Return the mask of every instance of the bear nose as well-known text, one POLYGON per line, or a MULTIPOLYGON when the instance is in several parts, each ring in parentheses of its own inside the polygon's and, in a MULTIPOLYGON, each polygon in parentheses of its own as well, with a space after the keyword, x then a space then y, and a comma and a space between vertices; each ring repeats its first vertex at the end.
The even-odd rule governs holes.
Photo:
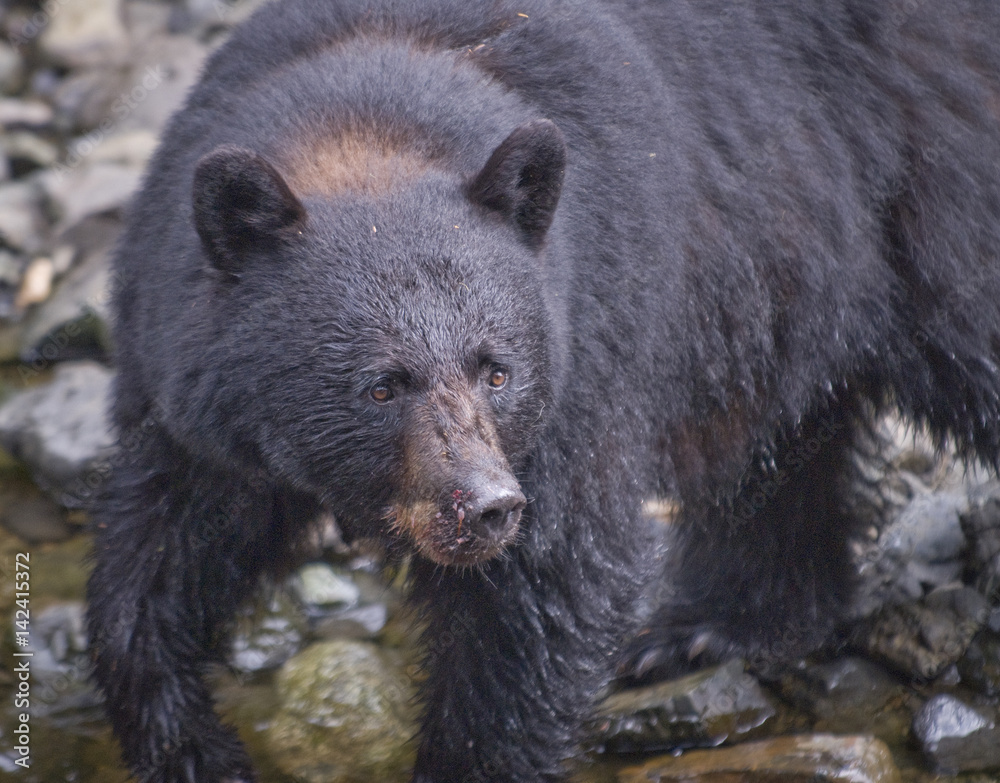
POLYGON ((526 499, 519 489, 509 487, 497 486, 486 488, 475 493, 471 503, 466 504, 466 518, 472 532, 479 536, 490 538, 501 538, 519 523, 521 513, 526 503, 526 499))

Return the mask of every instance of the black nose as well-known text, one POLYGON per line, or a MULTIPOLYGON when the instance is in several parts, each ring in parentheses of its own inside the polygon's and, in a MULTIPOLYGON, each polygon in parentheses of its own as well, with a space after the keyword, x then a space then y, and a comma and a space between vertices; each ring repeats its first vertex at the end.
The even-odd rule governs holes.
POLYGON ((469 528, 475 535, 495 539, 502 538, 518 525, 522 511, 526 503, 526 499, 519 489, 507 486, 498 485, 485 487, 473 493, 470 503, 466 503, 466 517, 469 528))

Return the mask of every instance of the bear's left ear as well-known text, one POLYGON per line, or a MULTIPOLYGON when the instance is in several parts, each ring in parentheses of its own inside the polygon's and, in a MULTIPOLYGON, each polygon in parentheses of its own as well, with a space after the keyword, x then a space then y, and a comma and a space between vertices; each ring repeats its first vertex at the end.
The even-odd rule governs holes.
POLYGON ((468 193, 472 201, 502 214, 520 228, 528 244, 535 248, 539 246, 552 222, 562 186, 566 157, 565 141, 557 126, 549 120, 535 120, 519 126, 497 147, 483 168, 470 183, 468 193))
POLYGON ((236 273, 250 248, 267 248, 304 219, 305 209, 289 188, 282 176, 269 162, 252 150, 225 144, 202 157, 197 164, 194 175, 193 192, 194 219, 199 236, 214 266, 224 271, 236 273))

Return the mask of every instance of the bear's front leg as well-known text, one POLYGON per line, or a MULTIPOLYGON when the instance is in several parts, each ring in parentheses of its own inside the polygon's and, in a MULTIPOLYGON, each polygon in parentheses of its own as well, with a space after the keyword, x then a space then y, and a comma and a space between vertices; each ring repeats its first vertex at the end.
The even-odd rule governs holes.
POLYGON ((579 758, 581 731, 598 696, 611 679, 622 641, 636 628, 638 598, 652 569, 655 547, 642 524, 622 513, 629 506, 623 501, 616 510, 609 505, 590 515, 550 517, 548 530, 542 530, 536 519, 528 519, 521 544, 504 557, 473 569, 443 571, 425 562, 415 563, 414 593, 426 605, 424 715, 414 783, 523 783, 566 779, 568 759, 579 758), (601 529, 619 531, 613 535, 601 535, 601 529))
POLYGON ((107 495, 96 513, 95 567, 88 585, 88 619, 95 678, 106 698, 106 709, 128 765, 143 783, 247 783, 256 779, 249 759, 234 730, 221 724, 202 676, 205 666, 221 657, 226 627, 237 607, 251 594, 261 572, 274 566, 285 550, 293 526, 282 522, 307 517, 309 510, 283 498, 263 481, 248 481, 193 461, 155 427, 147 427, 125 443, 107 495))

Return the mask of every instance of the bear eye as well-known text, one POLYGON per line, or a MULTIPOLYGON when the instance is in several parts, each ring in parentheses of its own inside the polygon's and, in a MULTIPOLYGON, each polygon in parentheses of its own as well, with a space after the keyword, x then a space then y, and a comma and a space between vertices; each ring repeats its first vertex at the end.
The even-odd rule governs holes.
POLYGON ((394 394, 390 386, 387 382, 379 382, 370 389, 369 395, 376 403, 383 404, 387 403, 393 399, 394 394))
POLYGON ((489 376, 488 383, 491 388, 495 390, 500 390, 508 383, 509 374, 506 369, 499 367, 495 367, 489 376))

